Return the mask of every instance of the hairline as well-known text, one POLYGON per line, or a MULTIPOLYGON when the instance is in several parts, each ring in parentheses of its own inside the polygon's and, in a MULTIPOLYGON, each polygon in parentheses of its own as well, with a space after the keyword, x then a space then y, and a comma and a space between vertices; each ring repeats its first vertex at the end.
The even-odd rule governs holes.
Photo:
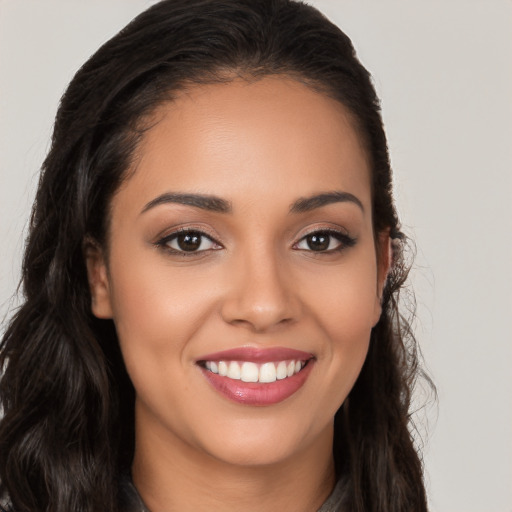
MULTIPOLYGON (((112 216, 112 207, 114 198, 127 182, 137 171, 141 158, 139 150, 143 142, 145 133, 159 124, 164 119, 159 113, 163 106, 174 103, 180 96, 198 87, 212 85, 223 84, 228 85, 238 80, 251 84, 268 78, 287 79, 307 87, 310 91, 336 101, 343 109, 349 123, 356 134, 362 150, 366 158, 369 177, 372 211, 374 197, 373 160, 369 143, 369 137, 366 133, 358 116, 336 93, 333 89, 321 80, 309 78, 307 74, 293 69, 271 70, 261 67, 242 66, 230 67, 221 65, 216 68, 199 73, 197 72, 189 78, 176 82, 161 93, 161 98, 157 98, 154 103, 137 117, 133 128, 125 128, 125 133, 129 136, 134 136, 134 140, 128 160, 128 164, 122 172, 120 182, 109 198, 104 223, 105 228, 104 239, 100 243, 107 262, 110 251, 110 232, 112 216)), ((372 219, 372 228, 374 232, 375 247, 378 248, 378 234, 372 219)))

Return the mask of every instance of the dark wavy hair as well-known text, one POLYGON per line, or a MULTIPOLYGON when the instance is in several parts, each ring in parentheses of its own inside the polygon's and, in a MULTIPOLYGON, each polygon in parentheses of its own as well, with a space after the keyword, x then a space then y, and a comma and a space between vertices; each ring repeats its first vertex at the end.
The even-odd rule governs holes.
POLYGON ((119 511, 119 476, 130 469, 134 445, 134 390, 124 367, 113 322, 93 317, 84 257, 85 240, 108 244, 109 202, 124 179, 137 146, 155 109, 178 91, 193 84, 227 82, 237 77, 252 80, 271 75, 289 76, 341 102, 351 114, 371 161, 374 232, 389 231, 393 240, 393 264, 384 289, 382 316, 372 332, 368 354, 358 380, 335 418, 334 455, 337 475, 347 477, 351 512, 419 512, 427 510, 421 460, 415 448, 409 412, 413 384, 420 373, 417 346, 409 325, 399 310, 399 293, 408 275, 403 253, 405 242, 393 202, 390 164, 378 100, 368 72, 359 62, 349 38, 314 8, 295 0, 165 0, 151 7, 100 48, 78 72, 61 100, 55 123, 51 148, 43 166, 23 262, 22 281, 25 300, 8 325, 1 344, 0 366, 4 371, 0 386, 0 398, 4 416, 0 423, 0 494, 9 498, 15 512, 119 511))

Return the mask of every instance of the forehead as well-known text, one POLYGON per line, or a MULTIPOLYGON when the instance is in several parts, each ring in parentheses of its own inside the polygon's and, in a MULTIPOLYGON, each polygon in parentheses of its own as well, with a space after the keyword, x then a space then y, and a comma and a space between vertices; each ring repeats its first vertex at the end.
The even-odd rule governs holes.
POLYGON ((137 150, 136 167, 124 187, 133 191, 135 201, 150 200, 152 195, 168 191, 190 191, 236 198, 243 186, 249 186, 251 195, 268 198, 271 191, 279 191, 282 198, 294 198, 332 189, 342 189, 361 196, 363 202, 370 202, 370 182, 368 160, 363 143, 355 128, 351 116, 341 103, 290 78, 278 77, 267 77, 254 82, 238 79, 227 83, 192 86, 181 92, 174 100, 160 106, 155 113, 153 125, 145 134, 137 150))

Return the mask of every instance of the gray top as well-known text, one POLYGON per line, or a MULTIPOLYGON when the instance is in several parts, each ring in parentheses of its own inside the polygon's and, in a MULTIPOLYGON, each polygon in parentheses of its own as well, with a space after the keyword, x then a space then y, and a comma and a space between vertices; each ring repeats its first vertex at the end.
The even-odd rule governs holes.
POLYGON ((340 479, 337 483, 330 495, 318 511, 319 512, 342 512, 346 510, 347 501, 348 497, 348 487, 346 479, 340 479))
MULTIPOLYGON (((348 489, 345 479, 341 479, 337 483, 332 492, 324 503, 317 512, 342 512, 346 510, 346 502, 348 495, 348 489)), ((122 508, 123 512, 150 512, 143 502, 135 487, 131 481, 126 481, 123 485, 122 508)))
MULTIPOLYGON (((150 512, 143 502, 135 487, 129 478, 125 478, 121 483, 120 508, 123 512, 150 512)), ((346 502, 348 494, 348 488, 346 484, 346 479, 340 479, 337 483, 331 494, 317 512, 342 512, 346 511, 346 502)), ((13 512, 8 500, 0 500, 0 512, 13 512)))

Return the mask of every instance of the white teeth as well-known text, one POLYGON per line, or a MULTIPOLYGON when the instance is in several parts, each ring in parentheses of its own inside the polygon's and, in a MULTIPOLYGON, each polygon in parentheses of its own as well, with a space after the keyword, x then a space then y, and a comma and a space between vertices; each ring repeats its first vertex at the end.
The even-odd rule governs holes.
POLYGON ((287 366, 285 361, 281 361, 278 365, 276 371, 276 376, 277 380, 281 380, 286 378, 287 376, 287 366))
POLYGON ((231 361, 229 365, 227 375, 230 379, 240 380, 241 374, 240 367, 238 363, 234 361, 231 361))
POLYGON ((305 364, 301 361, 290 360, 292 361, 267 362, 262 364, 247 361, 243 362, 233 361, 205 361, 204 365, 206 369, 220 376, 251 383, 259 382, 262 383, 270 383, 290 377, 301 371, 305 364))
POLYGON ((266 383, 274 382, 276 379, 276 368, 275 364, 270 362, 271 363, 265 363, 260 367, 260 371, 259 382, 266 383))
POLYGON ((227 365, 224 361, 220 361, 218 364, 218 374, 221 376, 227 376, 227 374, 228 370, 227 365))
POLYGON ((259 371, 258 367, 255 363, 251 362, 243 362, 241 370, 241 375, 240 379, 245 382, 258 382, 259 376, 259 371))

